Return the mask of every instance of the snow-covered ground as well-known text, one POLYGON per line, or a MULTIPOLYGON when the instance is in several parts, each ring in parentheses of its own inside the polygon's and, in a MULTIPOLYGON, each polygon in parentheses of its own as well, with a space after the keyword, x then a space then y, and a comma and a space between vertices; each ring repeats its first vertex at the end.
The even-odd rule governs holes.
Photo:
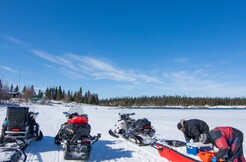
MULTIPOLYGON (((118 119, 118 113, 122 112, 123 109, 106 107, 82 105, 85 113, 89 115, 89 123, 92 129, 91 134, 96 136, 96 133, 101 133, 102 135, 98 142, 93 145, 90 158, 90 161, 106 161, 104 162, 120 161, 124 162, 126 161, 133 162, 138 161, 145 162, 168 161, 158 155, 157 150, 149 146, 144 146, 140 147, 123 139, 116 139, 108 134, 109 129, 113 128, 118 119)), ((183 134, 178 130, 176 126, 180 119, 190 119, 194 118, 201 119, 207 122, 211 129, 217 126, 232 126, 242 131, 245 136, 246 132, 245 122, 246 124, 246 109, 210 110, 206 109, 202 110, 194 109, 189 110, 175 109, 135 109, 131 111, 136 113, 135 117, 136 119, 145 117, 149 119, 156 130, 156 137, 160 139, 169 139, 184 140, 183 134)), ((60 146, 55 145, 53 141, 55 136, 59 129, 61 124, 65 122, 66 118, 63 114, 64 111, 68 111, 69 107, 63 104, 53 104, 52 106, 42 105, 24 105, 30 107, 30 109, 40 113, 36 120, 40 125, 42 132, 43 130, 44 137, 42 141, 34 141, 26 148, 27 158, 27 162, 60 162, 65 161, 63 157, 63 153, 60 146)), ((0 121, 3 121, 6 114, 6 107, 0 107, 0 121)), ((244 141, 243 147, 245 154, 246 142, 244 141)))

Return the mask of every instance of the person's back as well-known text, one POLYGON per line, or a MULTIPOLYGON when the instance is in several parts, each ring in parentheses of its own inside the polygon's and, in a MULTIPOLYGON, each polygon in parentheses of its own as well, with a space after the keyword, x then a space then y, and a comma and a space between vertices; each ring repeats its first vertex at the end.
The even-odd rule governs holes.
POLYGON ((198 119, 191 119, 189 120, 182 120, 179 122, 177 126, 179 130, 181 130, 184 134, 186 142, 189 142, 192 138, 194 143, 199 141, 199 138, 200 134, 209 132, 209 127, 206 122, 203 121, 198 119))

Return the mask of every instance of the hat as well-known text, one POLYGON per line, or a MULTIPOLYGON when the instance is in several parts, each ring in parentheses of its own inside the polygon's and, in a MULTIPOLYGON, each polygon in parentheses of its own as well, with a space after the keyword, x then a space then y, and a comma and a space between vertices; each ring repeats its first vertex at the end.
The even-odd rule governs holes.
POLYGON ((182 127, 181 123, 178 123, 177 126, 178 129, 180 130, 182 127))
POLYGON ((177 127, 180 131, 183 127, 184 128, 186 127, 183 125, 185 125, 184 122, 185 124, 185 120, 184 119, 180 119, 182 120, 177 124, 177 127))
POLYGON ((210 135, 208 133, 204 133, 199 136, 199 141, 204 144, 207 144, 211 142, 210 139, 210 135))

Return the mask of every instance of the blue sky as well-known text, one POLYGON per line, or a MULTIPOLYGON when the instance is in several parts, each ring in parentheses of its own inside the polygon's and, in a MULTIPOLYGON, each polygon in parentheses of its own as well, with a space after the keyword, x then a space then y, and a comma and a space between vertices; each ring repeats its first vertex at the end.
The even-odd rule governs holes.
POLYGON ((199 1, 195 0, 182 1, 172 0, 149 1, 145 0, 80 0, 66 1, 62 0, 56 1, 14 1, 0 1, 0 78, 8 84, 20 85, 21 89, 25 85, 34 85, 35 90, 62 85, 62 89, 76 91, 82 86, 84 92, 88 90, 98 94, 100 98, 114 97, 135 96, 177 95, 223 97, 239 97, 246 96, 246 73, 245 69, 246 61, 246 1, 216 0, 199 1))

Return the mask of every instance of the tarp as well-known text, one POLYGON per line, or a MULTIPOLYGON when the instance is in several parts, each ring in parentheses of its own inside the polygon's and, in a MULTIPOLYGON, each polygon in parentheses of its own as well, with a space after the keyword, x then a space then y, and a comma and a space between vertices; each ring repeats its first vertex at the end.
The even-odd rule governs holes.
POLYGON ((30 99, 33 101, 43 100, 41 99, 43 98, 36 97, 30 99))

